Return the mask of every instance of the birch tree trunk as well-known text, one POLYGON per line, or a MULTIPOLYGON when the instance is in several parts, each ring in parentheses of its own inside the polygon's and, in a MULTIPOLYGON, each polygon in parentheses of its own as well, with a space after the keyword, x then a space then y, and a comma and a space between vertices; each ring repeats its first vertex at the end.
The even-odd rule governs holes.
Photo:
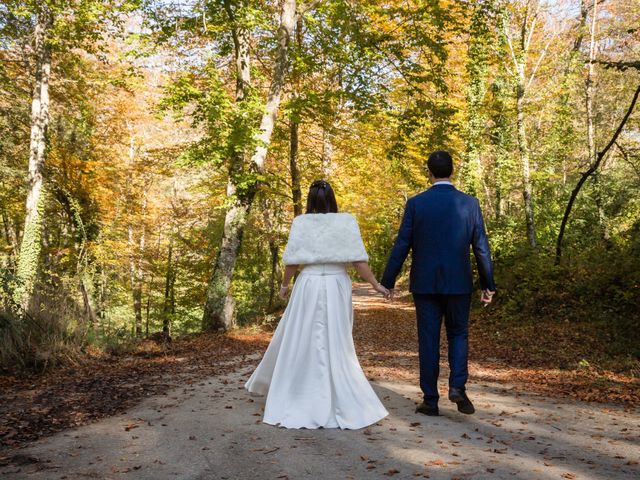
MULTIPOLYGON (((130 216, 128 227, 129 266, 130 282, 134 314, 134 326, 133 330, 135 336, 142 336, 142 264, 145 246, 145 230, 144 221, 142 221, 140 233, 137 242, 134 227, 133 220, 130 216)), ((126 190, 128 208, 133 211, 133 175, 135 164, 137 151, 133 129, 130 125, 129 127, 130 133, 129 160, 129 170, 126 190)), ((147 203, 146 190, 146 185, 143 191, 141 215, 143 219, 145 212, 147 203)), ((133 215, 130 210, 129 215, 133 215)))
MULTIPOLYGON (((227 195, 234 200, 225 217, 225 223, 221 245, 207 290, 203 318, 203 330, 226 330, 234 326, 234 299, 230 290, 232 279, 246 224, 255 193, 255 188, 241 196, 237 196, 233 173, 227 187, 227 195)), ((265 162, 286 77, 289 61, 288 47, 293 34, 296 16, 296 0, 284 0, 277 37, 278 43, 274 68, 264 114, 261 119, 257 146, 251 158, 249 168, 258 173, 263 171, 265 162)), ((246 63, 248 69, 248 31, 245 36, 233 35, 236 43, 236 63, 238 68, 243 66, 242 53, 245 49, 241 44, 246 39, 246 63)), ((237 166, 236 162, 232 161, 233 165, 237 166)))
POLYGON ((40 255, 42 248, 43 222, 43 213, 46 195, 44 188, 44 175, 46 151, 47 131, 49 120, 49 84, 51 65, 51 48, 49 44, 49 31, 52 25, 52 17, 47 5, 43 3, 36 19, 35 34, 35 74, 31 110, 31 124, 29 157, 28 188, 25 221, 17 265, 17 284, 13 299, 25 309, 29 309, 39 268, 40 255))
POLYGON ((530 163, 530 152, 526 128, 525 98, 529 87, 535 77, 537 69, 546 55, 551 38, 541 53, 531 73, 527 76, 527 66, 531 44, 540 8, 540 0, 527 0, 523 19, 519 29, 519 49, 517 53, 514 47, 509 29, 505 24, 504 29, 515 71, 516 86, 517 139, 522 171, 522 188, 526 225, 526 232, 529 245, 534 249, 537 245, 534 215, 534 207, 530 163))

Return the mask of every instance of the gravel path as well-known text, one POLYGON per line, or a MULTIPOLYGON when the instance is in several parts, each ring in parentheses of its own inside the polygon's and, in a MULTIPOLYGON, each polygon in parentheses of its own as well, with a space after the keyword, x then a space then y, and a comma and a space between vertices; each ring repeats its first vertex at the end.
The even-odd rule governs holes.
MULTIPOLYGON (((377 381, 374 386, 391 415, 368 429, 353 431, 325 430, 287 430, 260 423, 263 398, 250 395, 241 387, 252 371, 246 368, 222 377, 215 377, 182 387, 166 395, 150 398, 124 414, 44 439, 20 451, 13 464, 0 468, 0 476, 9 479, 215 479, 397 479, 420 478, 443 479, 640 479, 640 414, 617 407, 573 402, 529 394, 517 394, 509 386, 485 383, 471 385, 468 391, 478 411, 474 416, 461 416, 448 401, 441 401, 441 417, 432 418, 413 413, 419 394, 417 386, 389 381, 377 381)), ((357 289, 356 307, 369 299, 365 293, 357 289)))

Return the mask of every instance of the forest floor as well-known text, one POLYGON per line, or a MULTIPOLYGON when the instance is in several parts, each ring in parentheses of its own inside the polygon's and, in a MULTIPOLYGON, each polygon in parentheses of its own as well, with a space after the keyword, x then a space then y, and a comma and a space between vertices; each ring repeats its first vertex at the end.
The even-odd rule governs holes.
MULTIPOLYGON (((419 397, 414 312, 408 297, 389 305, 358 284, 354 291, 355 322, 354 336, 361 363, 391 415, 367 429, 354 431, 281 429, 260 423, 264 398, 249 395, 242 387, 269 342, 269 333, 243 329, 227 335, 202 335, 180 338, 166 349, 149 342, 133 354, 116 357, 95 356, 78 365, 28 378, 0 377, 0 476, 18 479, 157 479, 172 478, 207 479, 388 478, 557 478, 614 479, 637 478, 640 474, 640 421, 638 382, 630 375, 574 366, 590 343, 574 334, 569 338, 545 324, 497 333, 486 311, 474 316, 471 331, 470 394, 478 411, 474 416, 463 416, 443 397, 440 417, 426 417, 413 412, 419 397), (544 335, 526 329, 542 327, 544 335)), ((447 367, 443 363, 441 391, 446 392, 447 367)))

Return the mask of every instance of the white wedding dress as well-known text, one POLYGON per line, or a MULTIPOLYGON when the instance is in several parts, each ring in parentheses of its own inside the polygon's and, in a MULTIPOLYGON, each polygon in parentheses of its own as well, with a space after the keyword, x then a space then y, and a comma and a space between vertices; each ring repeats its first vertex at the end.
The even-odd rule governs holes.
POLYGON ((264 357, 245 385, 250 392, 267 395, 264 416, 264 423, 292 428, 329 428, 358 429, 373 424, 389 414, 371 387, 357 359, 352 336, 353 317, 352 300, 352 285, 344 263, 324 263, 304 266, 295 283, 287 306, 264 357))

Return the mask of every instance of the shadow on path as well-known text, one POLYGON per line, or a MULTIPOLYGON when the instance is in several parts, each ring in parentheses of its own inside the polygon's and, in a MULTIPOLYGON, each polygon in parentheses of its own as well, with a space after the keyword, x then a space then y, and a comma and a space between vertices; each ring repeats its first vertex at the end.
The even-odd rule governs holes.
POLYGON ((443 479, 635 479, 640 477, 639 414, 619 408, 519 393, 508 385, 483 382, 471 384, 468 391, 479 411, 473 416, 460 415, 450 402, 441 401, 441 417, 427 417, 413 412, 420 393, 414 384, 388 377, 374 381, 374 387, 391 415, 366 429, 345 431, 331 429, 309 430, 288 430, 261 423, 264 398, 248 394, 242 387, 260 357, 255 355, 251 366, 176 389, 165 395, 150 398, 125 413, 42 440, 22 451, 23 464, 0 468, 2 478, 39 480, 108 479, 160 480, 165 479, 282 479, 409 479, 420 478, 443 479))

